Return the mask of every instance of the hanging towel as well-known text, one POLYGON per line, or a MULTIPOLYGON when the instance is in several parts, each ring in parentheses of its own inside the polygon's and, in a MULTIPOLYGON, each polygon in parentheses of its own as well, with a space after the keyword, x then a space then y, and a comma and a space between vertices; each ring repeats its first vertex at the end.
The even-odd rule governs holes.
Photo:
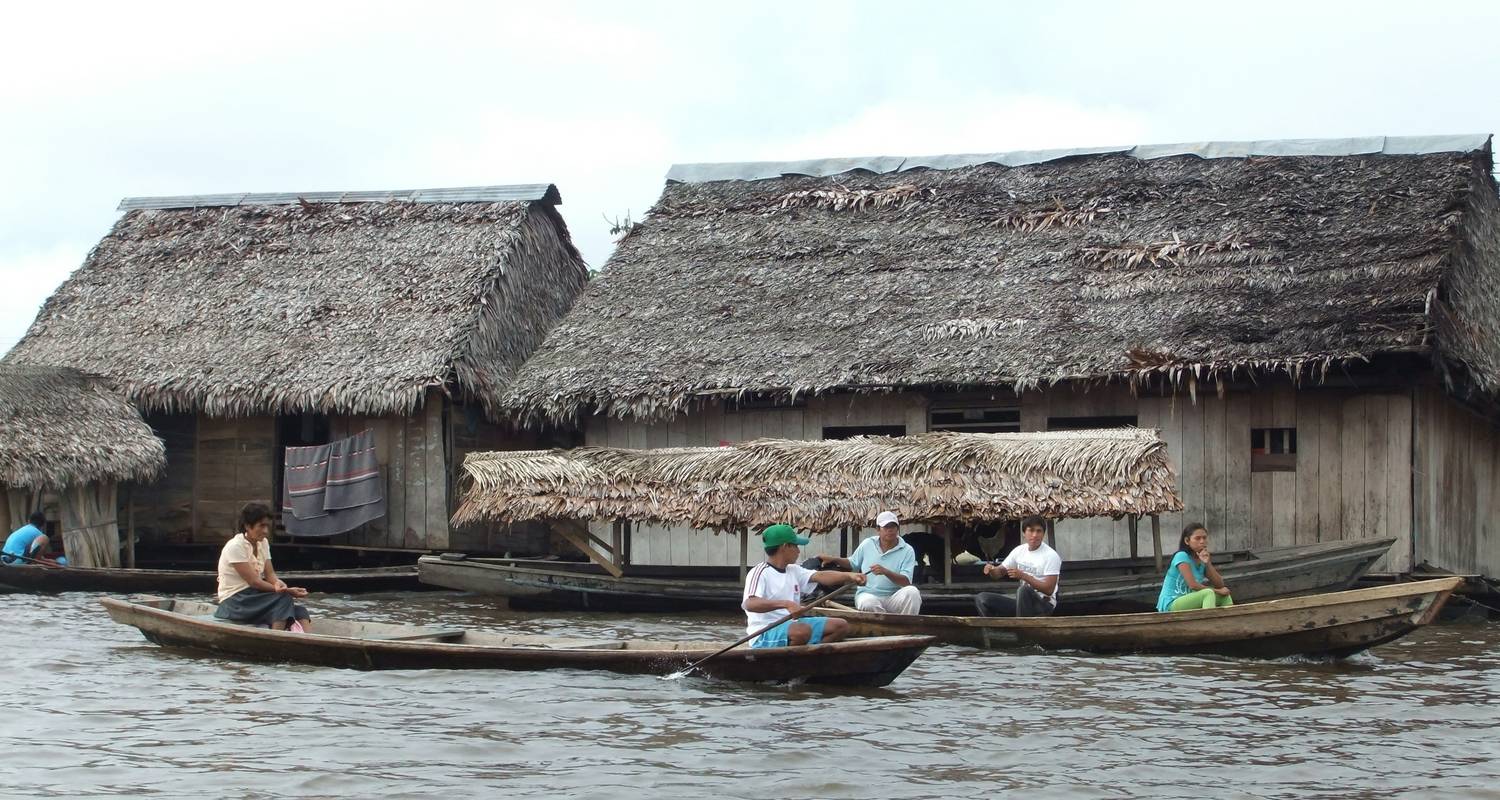
POLYGON ((284 465, 283 522, 288 534, 303 536, 328 536, 345 532, 385 515, 384 481, 380 472, 372 430, 367 430, 353 436, 320 446, 286 448, 284 465))

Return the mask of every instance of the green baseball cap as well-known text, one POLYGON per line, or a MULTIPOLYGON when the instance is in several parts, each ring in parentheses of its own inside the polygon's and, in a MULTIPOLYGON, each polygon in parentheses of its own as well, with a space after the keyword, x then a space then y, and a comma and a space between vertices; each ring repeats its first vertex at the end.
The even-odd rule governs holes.
POLYGON ((761 533, 765 547, 779 546, 790 543, 796 544, 800 546, 809 544, 810 540, 803 537, 799 537, 792 526, 785 524, 775 524, 764 529, 761 533))

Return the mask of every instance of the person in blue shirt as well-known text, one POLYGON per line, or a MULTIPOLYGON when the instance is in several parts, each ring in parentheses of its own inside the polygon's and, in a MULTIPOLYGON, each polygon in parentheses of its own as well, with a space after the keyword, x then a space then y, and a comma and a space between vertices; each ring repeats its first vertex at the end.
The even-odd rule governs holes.
POLYGON ((863 541, 848 558, 820 554, 819 558, 825 566, 832 564, 861 573, 868 573, 867 582, 856 590, 855 605, 859 611, 909 615, 920 614, 921 600, 920 592, 912 582, 917 559, 915 549, 900 536, 899 518, 893 511, 884 511, 877 516, 878 535, 863 541))
POLYGON ((46 515, 39 510, 30 515, 28 524, 17 529, 8 536, 0 553, 0 563, 13 566, 29 564, 41 564, 51 566, 61 566, 58 562, 46 557, 50 541, 42 529, 46 523, 46 515))
POLYGON ((1206 527, 1200 523, 1191 523, 1184 528, 1180 538, 1179 547, 1167 570, 1157 605, 1158 612, 1193 610, 1232 606, 1233 602, 1231 594, 1219 573, 1212 563, 1206 527))

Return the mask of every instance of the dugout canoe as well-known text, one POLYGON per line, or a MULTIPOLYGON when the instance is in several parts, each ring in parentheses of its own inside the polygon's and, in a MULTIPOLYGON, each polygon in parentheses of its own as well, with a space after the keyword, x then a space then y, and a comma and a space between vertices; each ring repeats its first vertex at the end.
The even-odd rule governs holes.
POLYGON ((1396 639, 1432 621, 1462 580, 1456 577, 1242 604, 1225 608, 1182 612, 1038 618, 1007 618, 866 613, 834 603, 819 613, 849 621, 853 636, 930 635, 944 643, 992 649, 1025 646, 1108 654, 1177 654, 1218 655, 1266 659, 1297 656, 1341 658, 1396 639))
MULTIPOLYGON (((34 565, 0 565, 0 592, 54 593, 80 591, 128 594, 187 594, 210 595, 216 591, 217 579, 215 571, 191 570, 63 567, 57 568, 34 565)), ((292 571, 278 575, 289 584, 302 587, 314 592, 337 593, 355 593, 385 591, 408 591, 428 588, 419 581, 415 564, 390 567, 356 568, 315 571, 292 571)))
MULTIPOLYGON (((505 598, 513 609, 616 610, 658 612, 709 610, 738 611, 742 592, 737 568, 628 566, 620 578, 613 577, 594 564, 535 560, 472 558, 447 553, 418 560, 419 580, 430 585, 505 598)), ((1215 562, 1237 599, 1250 601, 1345 589, 1353 585, 1389 548, 1395 539, 1379 538, 1215 554, 1215 562)), ((1163 577, 1150 558, 1064 562, 1059 611, 1065 615, 1153 610, 1163 577)), ((954 568, 954 583, 920 582, 924 610, 939 613, 969 613, 977 592, 1000 590, 1010 584, 983 579, 978 566, 954 568)))
MULTIPOLYGON (((402 669, 599 670, 631 674, 670 675, 718 651, 725 643, 580 639, 496 633, 445 627, 428 627, 356 622, 315 615, 315 633, 291 633, 213 619, 214 604, 187 600, 149 597, 128 599, 100 598, 114 622, 137 628, 148 640, 160 645, 237 658, 367 670, 402 669)), ((934 641, 930 636, 894 636, 806 646, 758 649, 741 646, 705 663, 697 670, 711 677, 733 681, 876 687, 888 685, 934 641)))

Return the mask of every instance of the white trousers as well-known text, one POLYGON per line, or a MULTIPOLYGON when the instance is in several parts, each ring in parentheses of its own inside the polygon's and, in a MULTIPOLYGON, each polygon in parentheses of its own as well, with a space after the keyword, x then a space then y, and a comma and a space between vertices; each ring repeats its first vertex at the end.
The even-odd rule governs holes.
POLYGON ((856 598, 855 606, 859 611, 909 615, 920 614, 921 596, 916 586, 909 585, 901 588, 888 597, 881 597, 870 592, 860 593, 856 598))

